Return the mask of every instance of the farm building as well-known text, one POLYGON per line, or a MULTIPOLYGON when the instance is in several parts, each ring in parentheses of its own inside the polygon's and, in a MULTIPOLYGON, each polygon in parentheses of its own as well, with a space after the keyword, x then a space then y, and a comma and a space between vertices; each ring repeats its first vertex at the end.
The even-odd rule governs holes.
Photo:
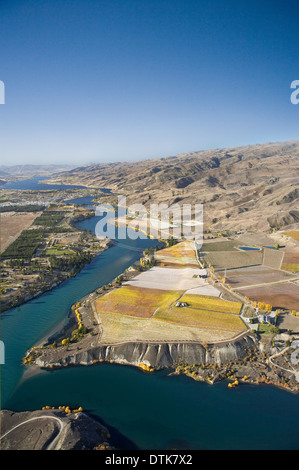
POLYGON ((206 269, 201 269, 198 275, 199 278, 204 278, 204 279, 208 277, 208 273, 206 269))
POLYGON ((267 314, 259 314, 258 317, 260 322, 262 323, 262 322, 274 325, 275 321, 275 313, 273 310, 271 313, 267 314))

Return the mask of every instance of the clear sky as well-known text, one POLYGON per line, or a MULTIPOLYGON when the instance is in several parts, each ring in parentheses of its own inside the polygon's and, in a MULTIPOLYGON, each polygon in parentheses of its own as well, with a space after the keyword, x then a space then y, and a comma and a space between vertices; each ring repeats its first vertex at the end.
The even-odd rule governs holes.
POLYGON ((299 6, 297 1, 258 0, 0 0, 0 78, 5 84, 5 104, 0 106, 0 152, 2 164, 38 163, 66 163, 78 165, 93 162, 107 162, 160 157, 190 151, 272 141, 298 139, 299 105, 290 104, 291 82, 299 78, 299 6))

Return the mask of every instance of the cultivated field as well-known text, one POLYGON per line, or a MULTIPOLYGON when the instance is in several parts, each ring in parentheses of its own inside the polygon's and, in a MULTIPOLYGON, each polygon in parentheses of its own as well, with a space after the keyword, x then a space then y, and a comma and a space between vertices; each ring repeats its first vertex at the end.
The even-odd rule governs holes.
POLYGON ((219 291, 208 284, 206 280, 195 277, 201 273, 205 272, 204 270, 191 268, 181 268, 176 269, 164 267, 154 266, 154 267, 138 275, 133 279, 124 283, 127 285, 131 285, 136 287, 167 290, 185 291, 192 288, 203 287, 208 287, 210 296, 211 295, 219 296, 219 291))
POLYGON ((275 269, 280 269, 283 261, 284 256, 284 252, 279 250, 268 249, 264 249, 263 262, 264 265, 275 269))
POLYGON ((186 294, 182 297, 183 292, 125 286, 110 292, 96 300, 94 304, 100 319, 103 332, 101 342, 107 344, 126 341, 212 341, 210 342, 231 338, 245 330, 244 324, 239 316, 230 313, 239 313, 242 304, 235 302, 229 302, 213 297, 186 294), (175 306, 178 299, 188 302, 189 306, 182 308, 175 306))
POLYGON ((248 296, 251 300, 262 301, 268 303, 277 308, 294 309, 299 311, 299 285, 291 282, 289 283, 277 284, 261 286, 261 287, 250 288, 242 290, 242 294, 248 296))
POLYGON ((141 288, 130 286, 124 286, 124 287, 114 290, 95 301, 96 308, 99 314, 108 313, 116 313, 124 315, 128 315, 136 317, 150 318, 158 307, 168 307, 184 293, 182 292, 141 288))
POLYGON ((207 241, 203 243, 202 247, 202 251, 205 252, 213 252, 218 251, 216 252, 227 251, 231 251, 233 250, 240 245, 239 241, 235 240, 222 240, 220 241, 213 241, 209 242, 207 241))
POLYGON ((232 315, 228 313, 216 312, 208 310, 202 310, 198 308, 192 308, 188 307, 182 308, 178 307, 174 307, 170 309, 160 310, 155 314, 155 317, 172 323, 178 323, 184 325, 195 326, 199 328, 207 328, 212 330, 215 329, 219 331, 231 331, 232 335, 239 333, 245 329, 244 323, 238 315, 232 315))
POLYGON ((111 344, 123 342, 139 342, 183 342, 187 341, 204 342, 214 342, 224 340, 229 340, 237 334, 242 329, 235 329, 230 326, 220 326, 202 323, 200 327, 188 326, 178 323, 173 323, 161 320, 154 317, 149 319, 140 318, 136 318, 124 315, 112 314, 100 314, 103 331, 101 342, 103 344, 111 344))
POLYGON ((156 252, 156 257, 157 261, 161 263, 172 264, 178 264, 191 265, 198 266, 195 253, 194 246, 194 242, 188 240, 179 243, 171 247, 160 250, 156 252))
POLYGON ((15 240, 24 229, 29 227, 36 218, 41 215, 41 212, 33 212, 35 213, 27 212, 2 212, 1 215, 1 243, 0 247, 2 252, 11 243, 15 240))
POLYGON ((299 272, 299 253, 292 253, 286 252, 284 255, 282 267, 282 269, 289 271, 295 272, 299 272))
POLYGON ((203 254, 204 260, 212 265, 217 270, 226 268, 230 269, 242 267, 260 265, 262 262, 262 252, 257 251, 247 252, 242 252, 237 250, 231 251, 214 251, 206 252, 203 254))
POLYGON ((213 297, 197 295, 185 294, 180 300, 187 303, 192 308, 197 308, 203 310, 220 312, 224 313, 239 314, 242 306, 242 303, 239 302, 227 301, 213 297))
MULTIPOLYGON (((245 286, 251 286, 259 284, 268 283, 285 280, 287 280, 293 277, 292 275, 282 271, 273 269, 266 266, 253 266, 255 267, 250 267, 231 270, 232 271, 227 271, 227 283, 237 290, 245 286)), ((242 294, 245 292, 242 288, 242 294)), ((221 273, 224 274, 224 272, 221 273)))

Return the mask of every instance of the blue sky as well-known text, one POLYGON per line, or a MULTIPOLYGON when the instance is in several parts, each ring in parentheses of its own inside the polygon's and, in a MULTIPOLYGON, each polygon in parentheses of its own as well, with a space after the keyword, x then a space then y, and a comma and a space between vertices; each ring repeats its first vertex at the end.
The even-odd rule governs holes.
POLYGON ((29 0, 0 0, 0 78, 5 84, 5 104, 0 106, 0 152, 2 164, 38 163, 66 163, 78 165, 93 162, 108 162, 160 157, 195 150, 286 140, 298 138, 299 107, 290 103, 291 82, 299 78, 298 50, 299 36, 298 19, 299 7, 295 1, 189 0, 29 0))

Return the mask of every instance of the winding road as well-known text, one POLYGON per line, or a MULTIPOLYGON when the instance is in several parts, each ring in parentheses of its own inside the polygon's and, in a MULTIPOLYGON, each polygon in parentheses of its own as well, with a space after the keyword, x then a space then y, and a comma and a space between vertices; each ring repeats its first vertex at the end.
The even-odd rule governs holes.
POLYGON ((48 416, 44 416, 34 417, 24 421, 15 426, 0 437, 0 441, 5 438, 5 437, 16 429, 22 426, 27 423, 37 420, 46 419, 51 419, 56 421, 59 425, 59 432, 48 446, 46 450, 50 450, 54 449, 64 427, 65 427, 65 423, 60 419, 56 417, 52 416, 48 416))

